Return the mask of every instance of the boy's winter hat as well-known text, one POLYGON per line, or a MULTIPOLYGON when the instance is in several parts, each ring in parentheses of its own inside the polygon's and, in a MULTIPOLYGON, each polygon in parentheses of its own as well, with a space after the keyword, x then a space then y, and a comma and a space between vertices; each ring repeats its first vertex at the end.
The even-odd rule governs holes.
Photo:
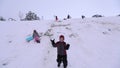
POLYGON ((63 38, 64 40, 64 35, 60 35, 59 39, 60 38, 63 38))

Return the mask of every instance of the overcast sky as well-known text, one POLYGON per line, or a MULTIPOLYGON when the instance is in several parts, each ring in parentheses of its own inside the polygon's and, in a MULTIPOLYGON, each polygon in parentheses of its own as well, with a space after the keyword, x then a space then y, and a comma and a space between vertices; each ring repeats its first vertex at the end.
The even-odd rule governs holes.
POLYGON ((39 17, 44 16, 45 19, 53 19, 55 14, 56 15, 61 19, 67 16, 67 14, 69 14, 73 17, 71 18, 79 18, 82 16, 80 15, 85 15, 86 17, 90 17, 95 14, 100 14, 106 16, 115 16, 119 14, 120 14, 120 0, 0 0, 0 16, 2 16, 6 18, 12 17, 13 18, 18 19, 19 17, 18 18, 19 13, 25 14, 26 13, 29 11, 32 11, 38 14, 39 17))

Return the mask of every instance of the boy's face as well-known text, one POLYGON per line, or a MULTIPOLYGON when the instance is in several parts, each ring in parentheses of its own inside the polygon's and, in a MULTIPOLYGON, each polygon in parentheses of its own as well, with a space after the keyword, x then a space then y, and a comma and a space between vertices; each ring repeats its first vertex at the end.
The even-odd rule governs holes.
POLYGON ((64 38, 62 38, 58 39, 62 42, 64 41, 64 38))

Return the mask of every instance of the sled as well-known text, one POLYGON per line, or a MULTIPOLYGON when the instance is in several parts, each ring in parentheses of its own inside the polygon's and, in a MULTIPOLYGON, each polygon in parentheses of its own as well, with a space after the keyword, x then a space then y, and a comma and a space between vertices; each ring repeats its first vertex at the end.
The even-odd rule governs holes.
POLYGON ((26 41, 29 42, 32 40, 33 40, 33 36, 30 36, 26 38, 26 41))

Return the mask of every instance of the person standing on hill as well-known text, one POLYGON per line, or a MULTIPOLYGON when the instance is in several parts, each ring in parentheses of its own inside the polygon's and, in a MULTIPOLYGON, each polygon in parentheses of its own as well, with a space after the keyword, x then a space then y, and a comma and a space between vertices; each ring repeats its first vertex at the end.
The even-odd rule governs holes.
POLYGON ((84 15, 81 16, 83 20, 85 17, 84 15))
POLYGON ((56 15, 55 17, 55 21, 58 21, 58 17, 56 15))
POLYGON ((68 13, 67 19, 71 19, 71 17, 68 13))
POLYGON ((67 45, 65 41, 64 43, 64 37, 65 36, 61 35, 60 34, 59 41, 55 43, 55 40, 51 40, 51 42, 53 47, 57 47, 57 59, 58 67, 60 67, 62 61, 63 63, 64 68, 67 68, 68 63, 67 58, 67 54, 66 50, 68 50, 70 45, 68 43, 67 45))

